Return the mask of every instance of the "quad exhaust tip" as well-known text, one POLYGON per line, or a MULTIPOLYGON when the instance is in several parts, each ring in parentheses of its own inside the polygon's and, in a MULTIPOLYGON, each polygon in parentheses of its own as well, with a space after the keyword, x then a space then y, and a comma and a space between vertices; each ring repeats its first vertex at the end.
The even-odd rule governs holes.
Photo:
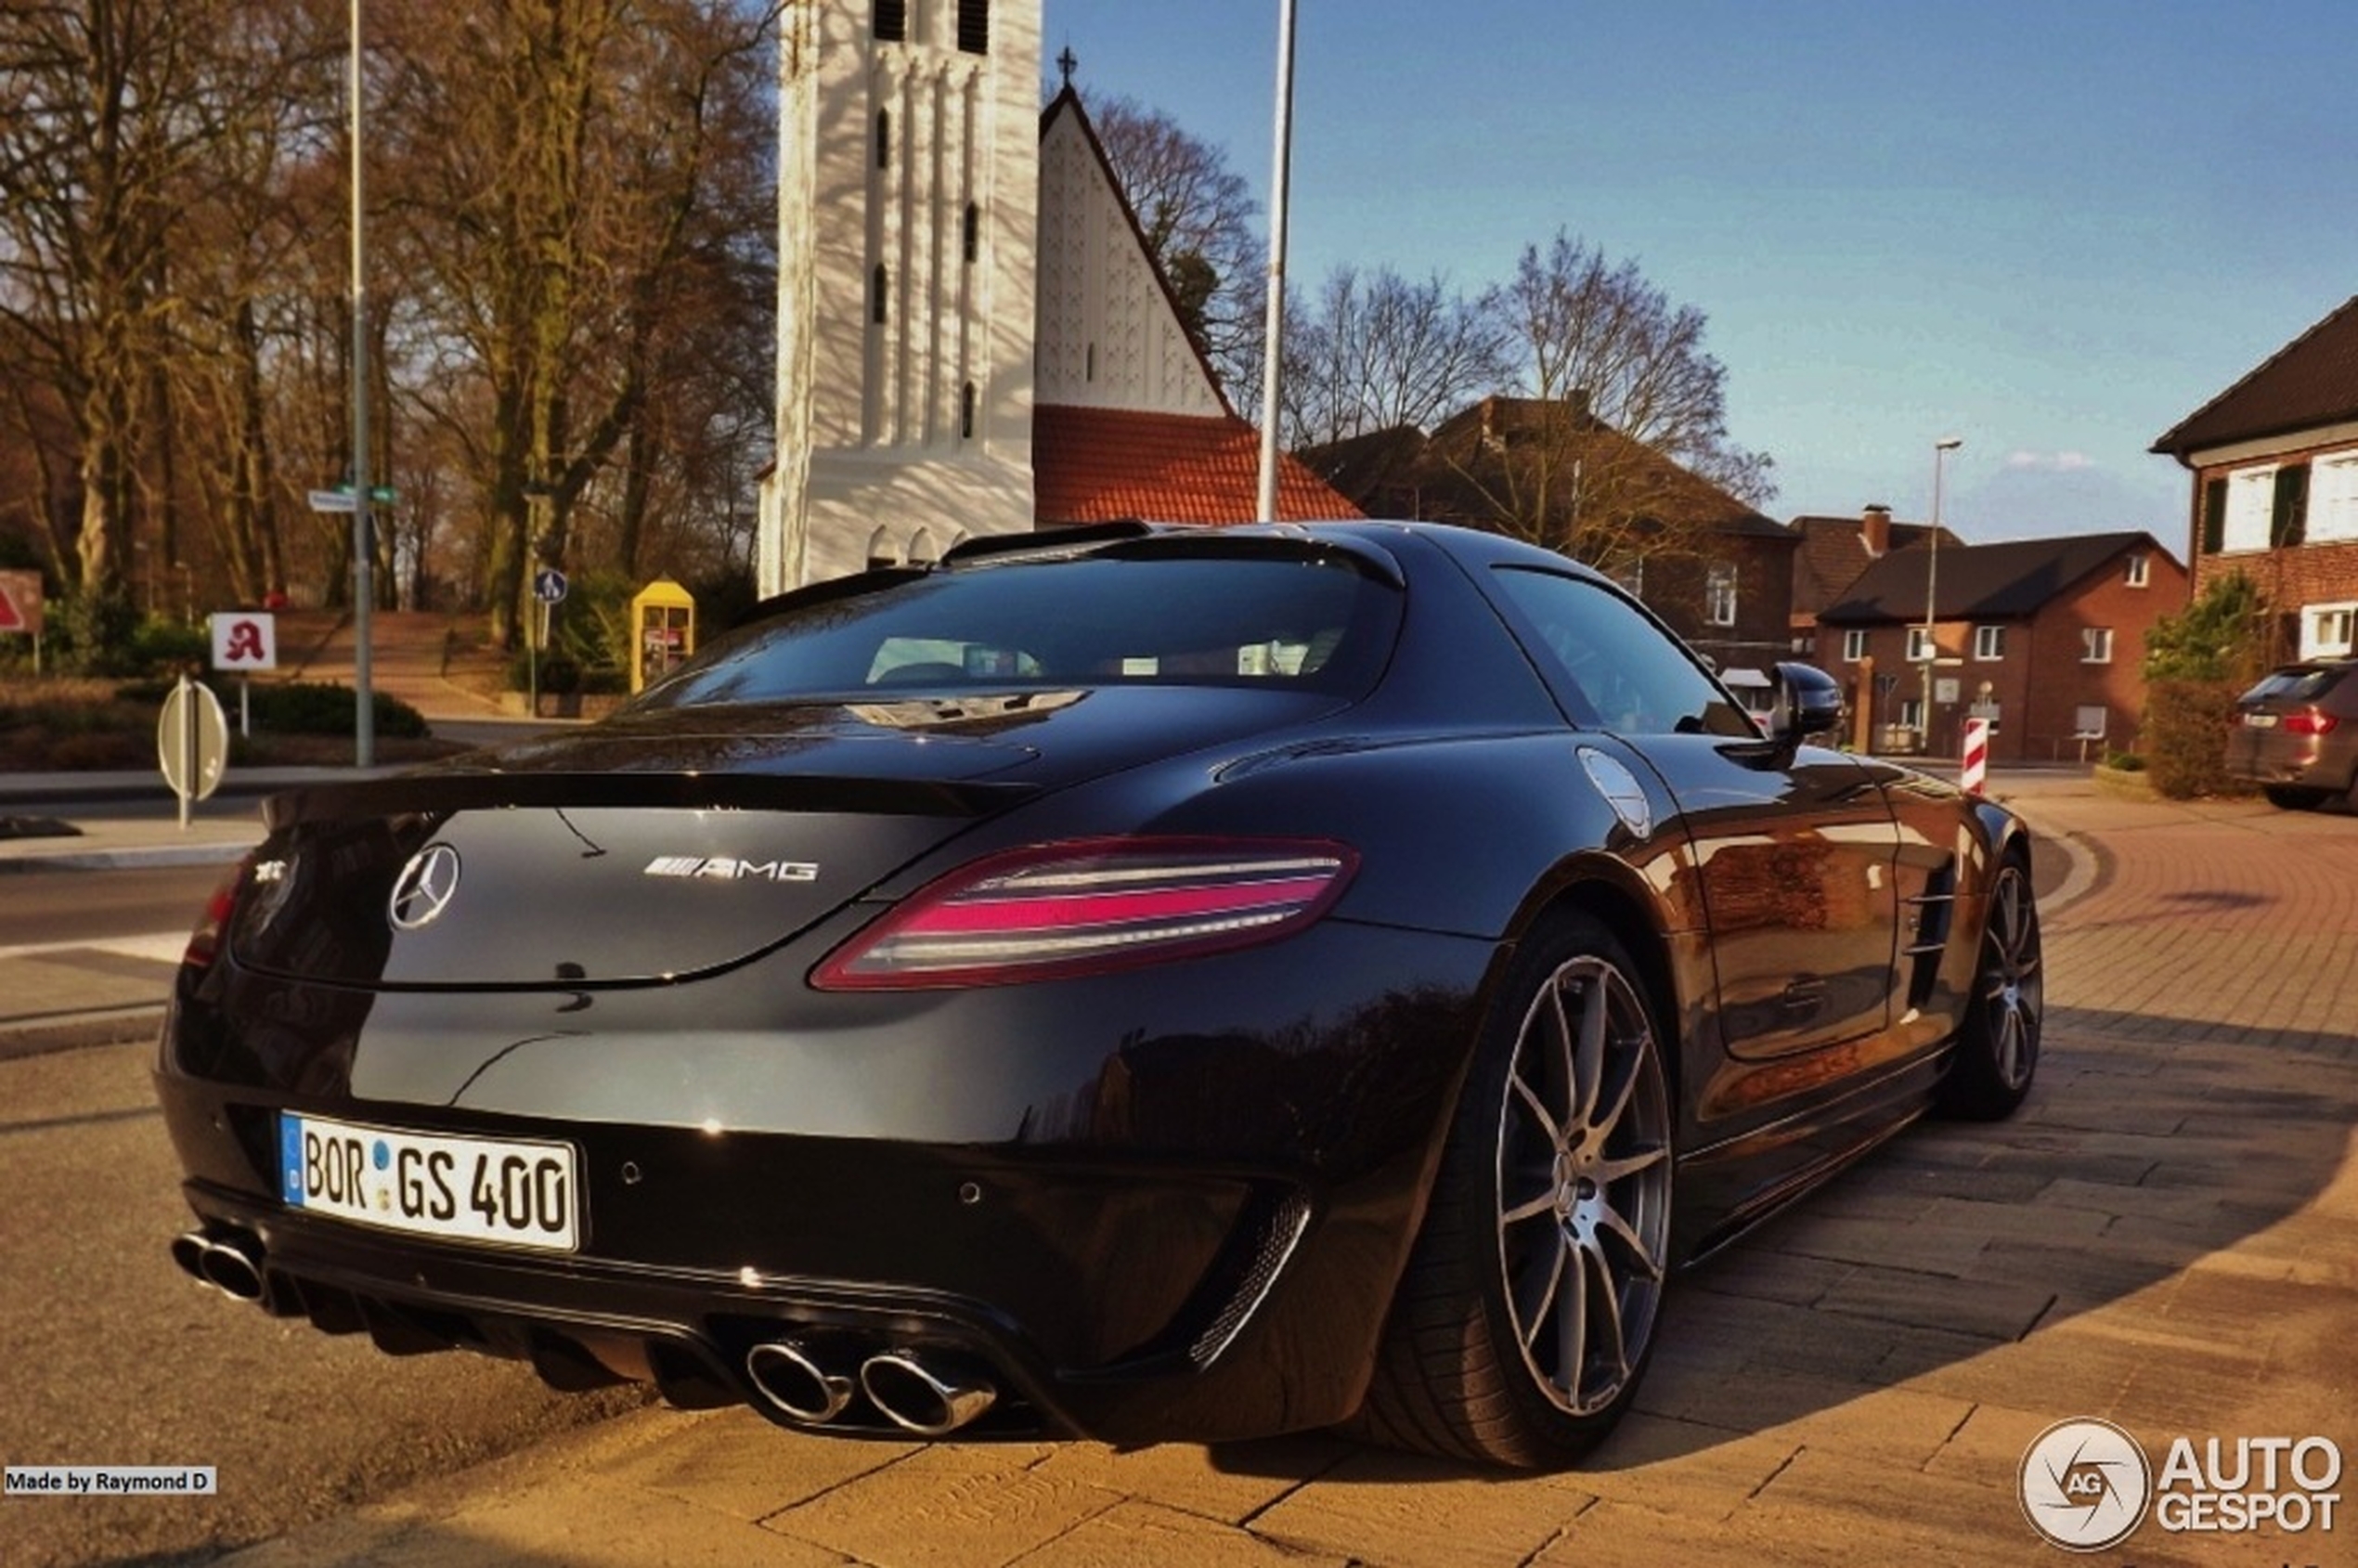
POLYGON ((746 1354, 746 1374, 762 1398, 790 1419, 816 1426, 832 1421, 848 1406, 858 1389, 854 1363, 849 1358, 795 1339, 758 1343, 746 1354))
POLYGON ((252 1238, 236 1233, 211 1234, 199 1230, 183 1233, 172 1240, 169 1251, 175 1263, 194 1278, 240 1302, 260 1302, 265 1298, 266 1287, 260 1244, 252 1238))
POLYGON ((873 1405, 894 1423, 910 1432, 931 1439, 946 1436, 983 1415, 997 1399, 993 1384, 964 1368, 914 1350, 895 1350, 871 1356, 860 1367, 860 1383, 873 1405))

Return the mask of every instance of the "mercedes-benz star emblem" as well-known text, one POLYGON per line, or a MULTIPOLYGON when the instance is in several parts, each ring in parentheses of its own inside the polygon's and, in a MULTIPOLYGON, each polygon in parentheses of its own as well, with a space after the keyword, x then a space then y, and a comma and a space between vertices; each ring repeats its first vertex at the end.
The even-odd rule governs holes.
POLYGON ((436 842, 427 846, 409 858, 395 879, 387 909, 392 925, 400 930, 415 930, 433 923, 447 909, 460 881, 460 862, 457 850, 447 843, 436 842))

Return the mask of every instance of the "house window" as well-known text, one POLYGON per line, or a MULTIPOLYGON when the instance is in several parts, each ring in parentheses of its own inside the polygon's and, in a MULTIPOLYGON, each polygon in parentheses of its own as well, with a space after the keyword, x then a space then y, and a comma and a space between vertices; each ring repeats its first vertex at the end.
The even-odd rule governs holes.
POLYGON ((871 281, 871 318, 873 323, 883 326, 887 319, 888 277, 886 266, 879 264, 874 267, 871 281))
POLYGON ((962 251, 964 263, 972 264, 978 260, 980 215, 978 203, 969 202, 965 207, 963 220, 962 251))
POLYGON ((876 166, 880 169, 887 169, 890 165, 890 115, 888 110, 879 110, 875 118, 875 143, 876 166))
POLYGON ((1912 663, 1922 663, 1937 656, 1937 643, 1932 632, 1924 627, 1910 627, 1907 633, 1906 660, 1912 663))
POLYGON ((2127 556, 2126 568, 2126 585, 2131 588, 2147 588, 2150 582, 2150 557, 2148 552, 2137 551, 2127 556))
POLYGON ((2266 551, 2269 547, 2274 505, 2276 467, 2271 466, 2236 471, 2228 477, 2222 549, 2228 552, 2266 551))
POLYGON ((1899 727, 1912 731, 1921 731, 1923 727, 1924 706, 1921 697, 1904 697, 1899 706, 1899 727))
POLYGON ((2358 602, 2308 606, 2304 611, 2301 623, 2300 657, 2307 658, 2348 656, 2353 653, 2358 632, 2358 602))
POLYGON ((1976 661, 1987 662, 2002 661, 2004 657, 2005 627, 2002 625, 1985 625, 1975 628, 1974 656, 1976 661))
POLYGON ((962 52, 979 55, 988 53, 990 6, 987 0, 957 0, 957 46, 962 52))
POLYGON ((2074 738, 2083 740, 2102 740, 2106 736, 2108 722, 2108 707, 2103 705, 2081 705, 2075 707, 2074 738))
POLYGON ((2110 664, 2113 654, 2113 630, 2108 628, 2087 628, 2082 630, 2083 652, 2082 663, 2110 664))
POLYGON ((2310 542, 2358 540, 2358 450, 2319 459, 2314 464, 2305 536, 2310 542))
POLYGON ((907 0, 876 0, 874 12, 873 32, 875 39, 887 42, 905 42, 907 31, 907 0))
POLYGON ((1705 624, 1717 627, 1733 627, 1737 618, 1738 576, 1736 566, 1726 564, 1714 564, 1708 568, 1705 595, 1705 624))
POLYGON ((1869 641, 1869 632, 1862 628, 1854 628, 1844 631, 1843 657, 1846 662, 1855 663, 1862 660, 1868 656, 1869 641))

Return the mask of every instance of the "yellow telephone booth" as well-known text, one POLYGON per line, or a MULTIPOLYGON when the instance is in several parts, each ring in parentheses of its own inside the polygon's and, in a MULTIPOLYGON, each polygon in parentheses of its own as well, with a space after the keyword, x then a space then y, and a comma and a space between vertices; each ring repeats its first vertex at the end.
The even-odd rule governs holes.
POLYGON ((694 618, 695 605, 693 597, 677 583, 665 577, 650 583, 630 600, 632 636, 631 692, 635 693, 687 658, 695 646, 694 618))

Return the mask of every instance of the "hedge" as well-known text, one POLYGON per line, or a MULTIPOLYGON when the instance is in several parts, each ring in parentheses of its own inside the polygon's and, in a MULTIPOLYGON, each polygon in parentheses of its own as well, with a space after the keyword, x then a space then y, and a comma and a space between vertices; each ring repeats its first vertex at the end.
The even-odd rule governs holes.
POLYGON ((2226 774, 2224 763, 2242 683, 2232 680, 2157 680, 2148 685, 2143 742, 2152 783, 2161 797, 2175 799, 2243 792, 2243 787, 2226 774))

